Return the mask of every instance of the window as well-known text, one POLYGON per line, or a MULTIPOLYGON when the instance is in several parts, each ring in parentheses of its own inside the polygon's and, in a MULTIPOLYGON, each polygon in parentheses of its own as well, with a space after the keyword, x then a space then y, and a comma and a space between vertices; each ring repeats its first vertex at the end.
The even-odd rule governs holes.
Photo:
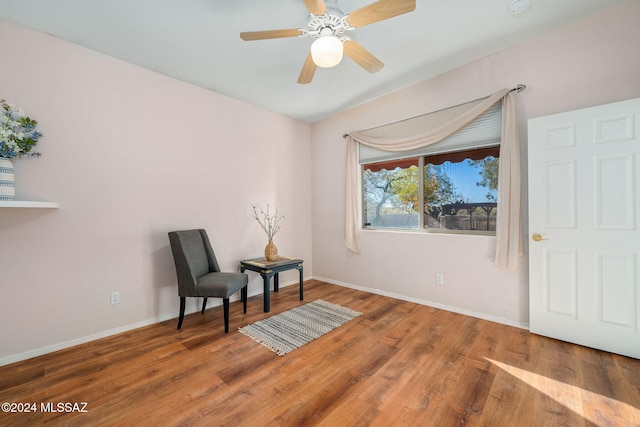
POLYGON ((501 119, 501 107, 497 105, 462 130, 441 142, 418 152, 406 153, 392 153, 361 146, 360 159, 362 170, 363 228, 402 229, 422 229, 432 232, 447 232, 477 234, 495 234, 497 210, 497 192, 501 119))
POLYGON ((363 166, 363 210, 365 227, 384 228, 397 228, 416 229, 420 227, 419 212, 419 158, 413 158, 396 161, 367 164, 363 166))

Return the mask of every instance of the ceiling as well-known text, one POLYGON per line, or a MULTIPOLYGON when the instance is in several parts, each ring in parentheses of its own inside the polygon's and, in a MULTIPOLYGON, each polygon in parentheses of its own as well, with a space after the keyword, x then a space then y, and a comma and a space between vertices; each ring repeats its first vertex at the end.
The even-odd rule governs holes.
MULTIPOLYGON (((531 0, 531 6, 526 12, 513 15, 509 9, 509 0, 417 0, 416 11, 357 29, 348 35, 385 63, 385 67, 376 74, 370 74, 346 57, 337 67, 326 69, 318 68, 311 84, 301 85, 296 82, 312 40, 306 37, 251 41, 240 40, 239 32, 306 27, 308 13, 302 0, 0 0, 0 19, 19 24, 158 72, 306 122, 312 123, 359 104, 491 54, 518 43, 527 38, 577 20, 627 0, 531 0)), ((367 5, 374 0, 338 0, 337 4, 346 13, 367 5)))

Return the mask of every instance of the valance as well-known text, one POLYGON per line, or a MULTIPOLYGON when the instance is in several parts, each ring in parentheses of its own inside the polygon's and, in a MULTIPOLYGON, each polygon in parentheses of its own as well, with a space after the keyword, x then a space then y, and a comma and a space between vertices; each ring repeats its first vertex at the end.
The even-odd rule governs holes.
POLYGON ((515 92, 509 89, 502 89, 488 97, 438 112, 439 118, 421 116, 373 129, 347 133, 346 208, 346 247, 360 254, 359 234, 362 217, 362 201, 360 195, 362 180, 358 159, 358 143, 380 150, 401 152, 418 149, 441 141, 463 128, 488 110, 498 102, 502 102, 502 138, 500 146, 499 178, 498 187, 498 213, 496 229, 496 249, 495 264, 502 268, 516 269, 518 265, 518 257, 523 254, 522 247, 520 201, 521 197, 520 158, 520 147, 515 106, 515 92))
MULTIPOLYGON (((405 158, 412 158, 426 156, 430 156, 458 151, 466 151, 489 147, 499 146, 501 139, 501 128, 502 112, 501 103, 499 102, 468 124, 448 137, 436 143, 413 150, 395 152, 376 149, 366 145, 359 145, 358 155, 360 164, 405 158)), ((434 122, 436 118, 444 118, 444 113, 450 110, 457 110, 460 106, 425 115, 432 120, 422 120, 415 123, 416 125, 434 122)), ((420 119, 425 116, 407 119, 413 121, 420 119)), ((387 128, 390 124, 382 127, 387 128)))

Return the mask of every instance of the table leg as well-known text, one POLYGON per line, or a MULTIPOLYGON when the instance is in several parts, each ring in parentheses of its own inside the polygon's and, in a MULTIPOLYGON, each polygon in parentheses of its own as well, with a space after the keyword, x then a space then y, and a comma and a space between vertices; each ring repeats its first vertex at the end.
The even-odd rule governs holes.
POLYGON ((275 292, 279 292, 279 273, 275 273, 274 278, 274 290, 275 292))
POLYGON ((264 290, 263 299, 263 306, 264 312, 269 312, 270 310, 270 285, 269 287, 270 278, 267 274, 263 274, 263 286, 264 290))
POLYGON ((299 283, 300 290, 299 288, 300 297, 301 302, 302 301, 304 296, 303 289, 303 269, 302 264, 299 269, 299 277, 300 275, 299 283))

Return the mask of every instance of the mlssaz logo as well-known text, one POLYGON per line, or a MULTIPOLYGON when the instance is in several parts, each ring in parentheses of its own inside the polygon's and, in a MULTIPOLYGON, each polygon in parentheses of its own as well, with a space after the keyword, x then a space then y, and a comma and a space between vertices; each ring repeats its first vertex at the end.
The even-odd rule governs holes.
POLYGON ((61 413, 71 413, 73 412, 84 413, 88 412, 86 408, 87 406, 87 402, 41 402, 40 407, 40 412, 61 413))

